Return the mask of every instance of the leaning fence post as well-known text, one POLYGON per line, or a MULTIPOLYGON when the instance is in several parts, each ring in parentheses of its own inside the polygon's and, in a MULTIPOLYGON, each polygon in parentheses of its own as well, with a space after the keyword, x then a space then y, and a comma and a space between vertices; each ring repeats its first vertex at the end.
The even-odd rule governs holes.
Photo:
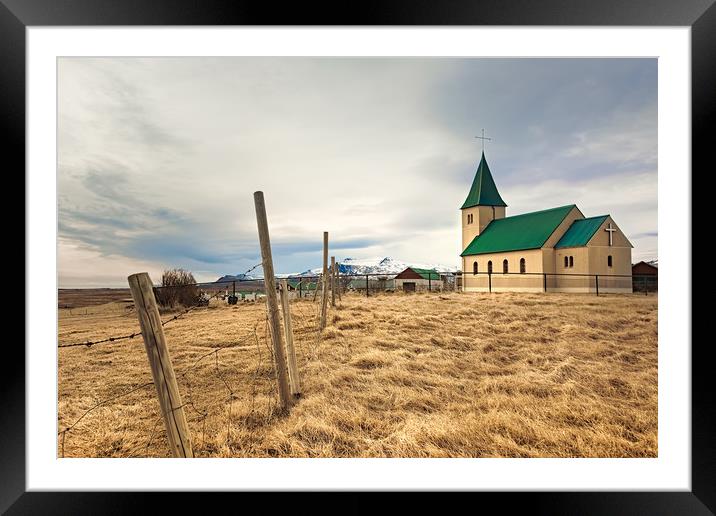
POLYGON ((336 268, 335 256, 331 256, 331 286, 330 284, 331 292, 331 306, 335 308, 335 288, 336 284, 335 277, 335 266, 336 268))
POLYGON ((148 273, 139 273, 128 276, 128 281, 138 318, 144 343, 157 393, 171 451, 174 457, 181 457, 190 458, 194 456, 191 442, 190 433, 184 412, 180 394, 167 347, 160 316, 150 278, 148 273))
POLYGON ((281 336, 279 314, 274 273, 267 220, 263 192, 258 191, 254 193, 255 206, 264 275, 264 283, 266 294, 269 327, 273 345, 280 403, 283 409, 289 408, 291 400, 287 374, 286 359, 281 336))
POLYGON ((281 299, 284 323, 284 329, 286 341, 286 349, 288 369, 291 392, 294 396, 299 396, 301 391, 300 388, 300 382, 298 370, 296 362, 295 347, 294 349, 292 324, 288 294, 287 279, 282 279, 280 284, 281 286, 281 299))
POLYGON ((326 325, 327 300, 328 276, 327 278, 328 246, 328 232, 323 232, 323 277, 321 306, 320 319, 320 330, 324 329, 326 325))
POLYGON ((335 271, 335 283, 337 288, 338 300, 341 301, 341 284, 340 279, 339 268, 337 267, 335 271))

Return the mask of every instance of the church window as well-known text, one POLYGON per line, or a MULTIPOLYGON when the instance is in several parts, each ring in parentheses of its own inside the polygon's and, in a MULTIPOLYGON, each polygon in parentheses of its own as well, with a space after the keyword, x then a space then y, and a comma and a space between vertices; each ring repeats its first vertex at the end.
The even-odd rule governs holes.
POLYGON ((564 258, 564 266, 566 269, 569 265, 568 257, 566 255, 564 258))
POLYGON ((478 272, 478 263, 476 260, 473 264, 473 275, 476 275, 478 272))
POLYGON ((524 258, 521 258, 520 261, 520 273, 522 274, 526 273, 526 262, 524 258))
POLYGON ((570 256, 569 259, 569 266, 570 268, 574 266, 574 261, 573 256, 570 256))
POLYGON ((612 267, 612 255, 608 255, 608 267, 612 267))
POLYGON ((492 261, 490 261, 492 260, 488 261, 488 274, 492 274, 492 261))
POLYGON ((503 261, 503 273, 506 274, 508 273, 508 260, 506 259, 504 260, 503 261))

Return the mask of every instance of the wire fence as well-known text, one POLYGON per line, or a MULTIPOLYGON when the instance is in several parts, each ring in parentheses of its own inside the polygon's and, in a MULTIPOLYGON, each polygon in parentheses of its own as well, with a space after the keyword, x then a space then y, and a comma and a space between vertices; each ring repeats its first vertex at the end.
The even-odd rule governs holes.
MULTIPOLYGON (((482 291, 489 292, 512 291, 593 293, 597 295, 611 293, 637 293, 646 294, 658 292, 658 277, 654 275, 635 275, 525 272, 477 272, 434 271, 422 274, 348 273, 336 273, 336 290, 342 294, 357 293, 368 297, 381 293, 408 292, 465 292, 482 291)), ((264 278, 237 278, 211 284, 196 283, 200 287, 217 292, 220 298, 238 301, 257 301, 265 296, 264 278)), ((317 299, 322 290, 322 274, 304 275, 282 276, 275 279, 286 279, 291 298, 306 298, 317 299)))
MULTIPOLYGON (((237 428, 242 432, 264 426, 280 414, 277 389, 275 383, 276 373, 267 316, 260 304, 251 309, 232 312, 243 316, 243 326, 250 322, 250 329, 220 344, 200 336, 179 337, 169 332, 166 338, 182 350, 175 359, 176 375, 183 401, 180 408, 186 411, 194 440, 195 456, 211 456, 221 453, 216 442, 232 444, 237 428)), ((65 414, 75 412, 75 408, 63 405, 58 416, 58 456, 83 456, 82 443, 92 440, 91 436, 111 427, 117 435, 132 434, 124 443, 111 445, 90 454, 130 457, 162 456, 162 445, 166 443, 162 422, 164 415, 149 394, 153 381, 139 378, 129 386, 113 387, 104 383, 101 388, 111 393, 87 403, 83 394, 79 402, 86 405, 73 419, 65 414), (148 422, 146 414, 138 421, 135 415, 136 407, 146 405, 148 413, 155 413, 148 422), (142 442, 137 443, 137 435, 143 433, 145 437, 142 442), (124 419, 132 419, 132 430, 124 419)), ((302 369, 312 360, 321 338, 318 328, 318 304, 300 300, 292 302, 290 306, 298 358, 302 369)), ((58 348, 92 348, 96 345, 131 339, 142 334, 138 329, 132 333, 73 343, 60 343, 58 348)), ((209 304, 189 307, 162 321, 162 328, 191 314, 207 313, 210 308, 216 308, 220 292, 211 294, 209 304)), ((188 319, 198 334, 207 322, 188 319)), ((124 353, 141 348, 116 348, 111 353, 124 353)), ((186 330, 187 324, 177 327, 181 336, 186 330)))

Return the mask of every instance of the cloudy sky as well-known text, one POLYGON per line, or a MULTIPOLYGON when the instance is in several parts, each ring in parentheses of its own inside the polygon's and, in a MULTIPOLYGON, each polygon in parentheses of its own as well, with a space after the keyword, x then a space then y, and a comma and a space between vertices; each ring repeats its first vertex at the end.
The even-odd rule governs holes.
POLYGON ((459 208, 468 192, 481 153, 480 130, 494 139, 486 144, 486 156, 509 215, 575 203, 588 216, 610 213, 634 245, 633 261, 657 257, 657 61, 651 59, 245 58, 64 58, 59 60, 58 266, 60 287, 126 286, 126 275, 146 270, 156 280, 165 267, 187 267, 201 281, 244 271, 260 261, 252 193, 258 189, 265 193, 276 272, 298 272, 321 265, 322 231, 330 231, 332 253, 339 259, 389 256, 408 262, 458 265, 460 249, 459 208))

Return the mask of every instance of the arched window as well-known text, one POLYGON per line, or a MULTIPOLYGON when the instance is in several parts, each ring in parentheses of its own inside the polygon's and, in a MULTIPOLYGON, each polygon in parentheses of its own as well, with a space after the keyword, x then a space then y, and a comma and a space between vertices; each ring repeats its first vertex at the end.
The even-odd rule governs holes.
POLYGON ((520 261, 520 273, 522 274, 526 273, 526 262, 524 258, 521 258, 520 261))
POLYGON ((476 275, 478 272, 478 263, 476 260, 473 264, 473 275, 476 275))
POLYGON ((569 267, 573 267, 574 265, 574 261, 573 256, 570 256, 569 259, 569 267))
POLYGON ((566 255, 564 258, 564 266, 566 269, 569 265, 568 258, 566 255))
POLYGON ((488 274, 492 274, 492 260, 488 261, 488 274))
POLYGON ((608 267, 612 267, 612 255, 608 255, 608 267))
POLYGON ((504 260, 503 261, 503 273, 506 274, 508 273, 508 260, 506 259, 504 260))

